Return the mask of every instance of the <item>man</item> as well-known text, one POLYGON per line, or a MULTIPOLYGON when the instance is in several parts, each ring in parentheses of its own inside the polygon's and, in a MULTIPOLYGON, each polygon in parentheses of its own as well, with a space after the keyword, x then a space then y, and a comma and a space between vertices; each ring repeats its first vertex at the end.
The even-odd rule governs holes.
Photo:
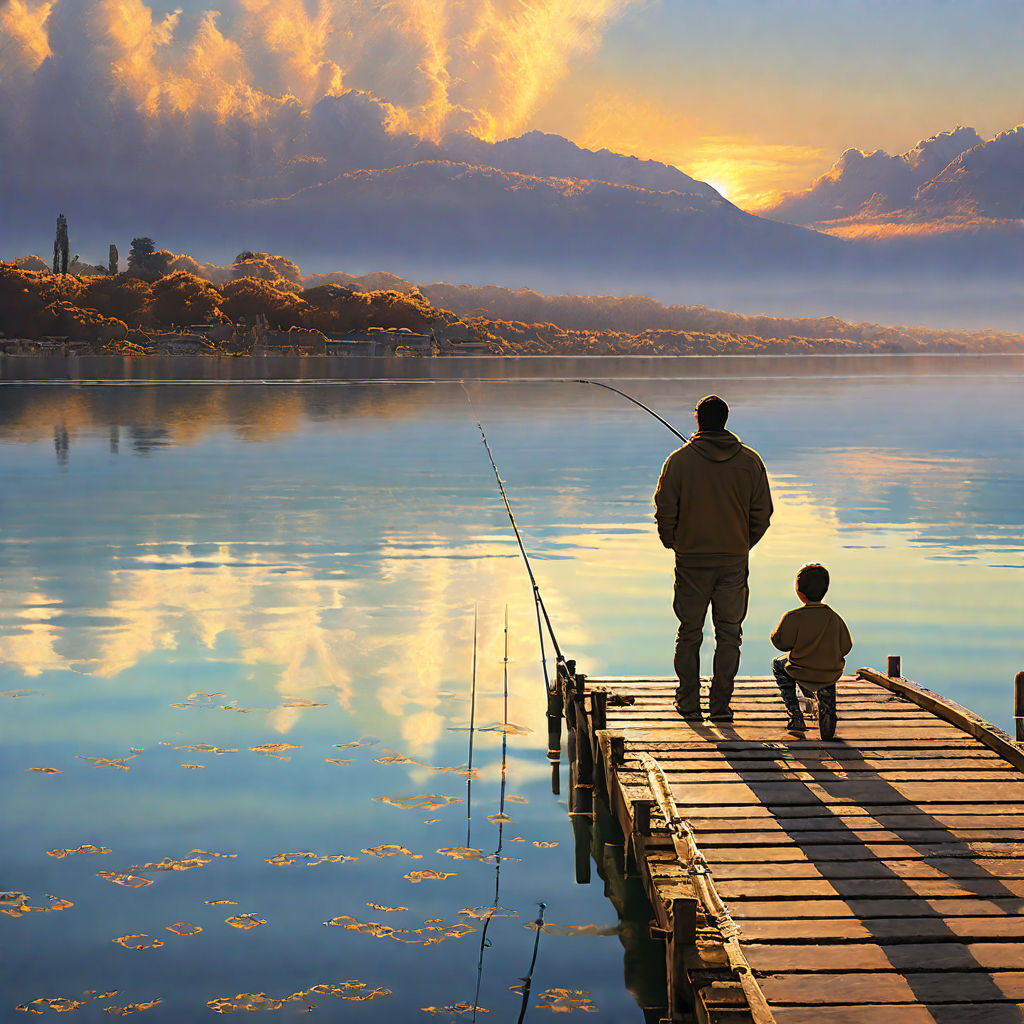
POLYGON ((701 399, 695 409, 698 431, 665 461, 654 497, 656 523, 662 544, 675 552, 674 612, 679 620, 673 667, 679 680, 675 706, 685 720, 701 721, 699 655, 705 618, 710 603, 715 631, 715 650, 709 709, 712 722, 732 722, 730 702, 740 658, 741 627, 748 605, 748 553, 767 530, 773 509, 765 467, 759 456, 725 428, 729 410, 726 401, 714 394, 701 399))

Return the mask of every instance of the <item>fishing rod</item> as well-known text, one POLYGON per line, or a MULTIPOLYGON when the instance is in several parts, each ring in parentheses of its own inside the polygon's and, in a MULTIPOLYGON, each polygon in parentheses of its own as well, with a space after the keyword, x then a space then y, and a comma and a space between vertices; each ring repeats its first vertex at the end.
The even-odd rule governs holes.
POLYGON ((690 439, 681 433, 671 424, 656 412, 646 405, 627 393, 615 387, 598 381, 587 379, 573 379, 572 382, 600 387, 613 392, 625 398, 630 402, 642 409, 660 422, 685 443, 690 439))
POLYGON ((479 430, 489 459, 492 466, 505 507, 527 570, 534 596, 541 647, 541 656, 546 688, 550 692, 551 688, 546 661, 541 614, 551 640, 558 663, 564 663, 565 659, 559 646, 523 541, 505 490, 504 483, 501 478, 482 424, 465 384, 461 383, 479 430))

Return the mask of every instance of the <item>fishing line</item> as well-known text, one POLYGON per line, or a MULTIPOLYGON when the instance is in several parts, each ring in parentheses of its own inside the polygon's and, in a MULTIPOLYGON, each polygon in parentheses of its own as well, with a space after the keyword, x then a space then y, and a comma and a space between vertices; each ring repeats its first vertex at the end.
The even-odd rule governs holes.
POLYGON ((603 388, 618 394, 645 411, 660 422, 685 443, 689 440, 671 424, 652 409, 629 394, 615 387, 598 381, 587 379, 574 379, 570 382, 585 384, 603 388))

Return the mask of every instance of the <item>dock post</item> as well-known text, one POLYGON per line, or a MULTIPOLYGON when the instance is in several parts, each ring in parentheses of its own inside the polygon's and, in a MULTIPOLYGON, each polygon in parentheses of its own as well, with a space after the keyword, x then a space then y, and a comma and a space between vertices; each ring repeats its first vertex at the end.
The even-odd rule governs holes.
POLYGON ((607 728, 607 691, 601 690, 594 690, 591 694, 591 715, 594 733, 607 728))
POLYGON ((887 659, 887 676, 890 678, 899 678, 902 676, 901 665, 901 656, 889 655, 887 659))
POLYGON ((696 945, 696 920, 698 901, 691 897, 672 898, 670 931, 666 948, 668 979, 669 1020, 676 1021, 690 1019, 690 1008, 686 994, 686 953, 696 945))
POLYGON ((548 751, 547 756, 551 766, 552 793, 559 796, 560 786, 559 774, 561 745, 561 726, 564 708, 563 704, 561 676, 564 670, 563 665, 559 664, 557 670, 555 685, 547 694, 548 751))
POLYGON ((1016 673, 1014 681, 1014 688, 1015 694, 1014 698, 1015 734, 1017 742, 1024 741, 1024 671, 1016 673))

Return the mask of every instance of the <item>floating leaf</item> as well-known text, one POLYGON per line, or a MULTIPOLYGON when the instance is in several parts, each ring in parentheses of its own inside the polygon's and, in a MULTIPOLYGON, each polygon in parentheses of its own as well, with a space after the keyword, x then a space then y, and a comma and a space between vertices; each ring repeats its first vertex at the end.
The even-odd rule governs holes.
POLYGON ((519 725, 512 723, 496 723, 477 727, 479 732, 493 732, 504 733, 507 735, 526 735, 534 732, 530 727, 519 725))
POLYGON ((48 767, 35 767, 24 770, 30 772, 52 775, 53 774, 58 774, 62 773, 62 770, 48 767))
POLYGON ((424 824, 428 825, 440 822, 442 820, 438 818, 428 819, 424 820, 424 824))
POLYGON ((163 1002, 161 998, 157 998, 146 1002, 132 1003, 122 1006, 111 1005, 104 1008, 104 1012, 114 1015, 123 1016, 147 1010, 163 1002))
POLYGON ((544 849, 557 847, 560 844, 556 841, 551 842, 543 841, 533 841, 532 844, 534 847, 544 849))
POLYGON ((322 855, 311 852, 289 852, 278 854, 271 858, 265 858, 266 862, 277 866, 289 865, 301 859, 306 861, 306 866, 311 867, 324 863, 340 863, 356 861, 357 857, 345 855, 322 855))
POLYGON ((249 913, 226 918, 224 922, 233 927, 246 930, 266 924, 266 920, 258 918, 255 914, 249 913))
POLYGON ((362 850, 361 852, 368 855, 380 858, 385 858, 400 855, 406 855, 414 859, 422 859, 423 855, 419 854, 415 854, 403 846, 396 844, 385 844, 377 847, 362 850))
POLYGON ((164 945, 163 940, 151 938, 148 934, 135 934, 117 937, 111 940, 113 943, 118 944, 127 949, 140 950, 153 949, 158 948, 164 945), (150 940, 146 942, 138 942, 134 940, 150 940))
POLYGON ((237 901, 235 901, 224 899, 219 900, 207 900, 203 902, 209 905, 213 906, 222 905, 238 905, 237 901))
POLYGON ((457 803, 464 802, 459 798, 451 797, 439 794, 421 794, 413 796, 399 797, 380 796, 372 798, 374 802, 380 802, 406 809, 423 809, 434 810, 457 803))
POLYGON ((185 763, 181 763, 180 767, 187 769, 204 769, 206 765, 199 764, 185 763))
MULTIPOLYGON (((618 934, 619 930, 618 925, 608 926, 603 926, 595 924, 579 925, 561 925, 553 923, 546 923, 539 928, 543 933, 561 936, 583 936, 606 937, 618 934)), ((538 930, 536 922, 528 922, 523 925, 525 929, 534 931, 538 930)))
POLYGON ((291 758, 281 754, 280 751, 291 749, 300 749, 300 745, 284 743, 268 743, 270 742, 255 746, 250 746, 249 750, 257 753, 262 756, 268 756, 287 760, 291 758))
POLYGON ((525 842, 526 840, 522 837, 515 837, 510 840, 510 842, 525 842))
POLYGON ((72 1012, 83 1006, 83 1002, 63 997, 39 997, 29 1002, 15 1006, 15 1011, 39 1015, 45 1012, 44 1007, 51 1009, 56 1013, 72 1012))
POLYGON ((474 779, 478 778, 479 774, 479 769, 475 768, 471 769, 463 765, 458 766, 431 766, 429 770, 441 773, 453 773, 465 778, 474 779))
POLYGON ((22 689, 20 690, 14 690, 0 691, 0 697, 5 697, 13 699, 23 698, 30 695, 38 693, 39 691, 28 689, 22 689))
POLYGON ((399 929, 377 922, 362 922, 348 915, 342 915, 322 923, 329 927, 339 927, 362 934, 367 934, 377 938, 390 938, 405 944, 433 945, 451 938, 460 938, 475 931, 474 927, 463 922, 447 924, 442 919, 432 919, 425 921, 422 927, 411 929, 399 929))
POLYGON ((319 703, 299 697, 286 697, 283 697, 283 707, 300 708, 311 708, 328 706, 323 703, 319 703))
POLYGON ((375 737, 369 736, 364 736, 359 739, 340 744, 335 744, 334 747, 341 750, 358 748, 366 746, 372 746, 380 741, 375 737))
POLYGON ((28 903, 29 898, 27 894, 14 891, 0 892, 0 913, 16 918, 31 912, 43 912, 58 911, 72 907, 74 902, 46 893, 46 897, 50 902, 50 906, 35 906, 28 903))
POLYGON ((443 1007, 436 1007, 432 1006, 420 1008, 421 1011, 435 1015, 459 1015, 471 1013, 477 1013, 488 1014, 492 1011, 478 1005, 463 1001, 443 1007))
POLYGON ((529 803, 528 799, 522 796, 514 795, 510 795, 506 797, 506 802, 516 804, 522 804, 524 805, 529 803))
POLYGON ((371 901, 367 901, 366 906, 387 913, 403 911, 406 911, 410 908, 404 907, 391 907, 375 903, 371 901))
POLYGON ((435 851, 439 854, 458 860, 480 860, 484 856, 483 851, 479 849, 459 846, 459 847, 442 848, 435 851))
POLYGON ((73 849, 56 849, 47 851, 47 855, 59 859, 71 855, 83 853, 93 853, 103 855, 109 854, 112 852, 110 848, 96 846, 91 844, 85 844, 73 849))
POLYGON ((222 997, 210 1001, 206 1004, 215 1012, 222 1013, 269 1011, 281 1009, 286 1002, 306 1002, 310 1008, 317 1005, 309 1002, 309 997, 315 995, 328 995, 351 1001, 364 1001, 392 995, 391 990, 381 987, 369 990, 365 983, 357 981, 346 981, 338 984, 322 984, 314 986, 308 990, 296 992, 278 999, 269 996, 265 993, 241 993, 232 998, 222 997))
POLYGON ((129 874, 109 872, 101 872, 96 875, 116 884, 128 887, 137 888, 153 884, 152 880, 129 874))
POLYGON ((514 820, 510 816, 502 812, 497 812, 487 816, 487 820, 493 823, 510 823, 514 820))
POLYGON ((325 762, 335 764, 339 766, 345 766, 355 762, 355 758, 346 759, 340 758, 324 758, 325 762))
POLYGON ((387 755, 373 759, 374 763, 385 765, 401 764, 406 765, 415 765, 421 767, 428 767, 415 760, 400 754, 390 753, 387 755))
POLYGON ((203 930, 201 926, 196 925, 189 922, 177 922, 164 927, 169 931, 180 936, 190 936, 198 934, 203 930))
POLYGON ((485 907, 468 908, 459 911, 460 916, 467 916, 471 918, 483 920, 491 918, 513 918, 518 917, 518 911, 509 909, 501 908, 495 905, 485 907))
POLYGON ((416 884, 424 880, 443 880, 457 875, 457 872, 443 872, 432 869, 426 869, 405 874, 403 877, 416 884))
POLYGON ((76 759, 81 759, 93 762, 93 767, 106 767, 119 768, 126 771, 130 770, 130 766, 124 762, 139 757, 138 753, 132 753, 125 757, 121 758, 110 758, 81 755, 75 755, 76 759))
POLYGON ((103 1000, 112 998, 118 994, 118 990, 111 990, 100 993, 96 990, 84 990, 83 995, 91 996, 92 1000, 103 1000))
POLYGON ((540 1009, 546 1009, 558 1013, 570 1013, 577 1010, 588 1013, 598 1013, 598 1007, 593 1004, 586 990, 575 990, 560 988, 551 988, 539 993, 538 998, 542 1001, 535 1005, 540 1009))

